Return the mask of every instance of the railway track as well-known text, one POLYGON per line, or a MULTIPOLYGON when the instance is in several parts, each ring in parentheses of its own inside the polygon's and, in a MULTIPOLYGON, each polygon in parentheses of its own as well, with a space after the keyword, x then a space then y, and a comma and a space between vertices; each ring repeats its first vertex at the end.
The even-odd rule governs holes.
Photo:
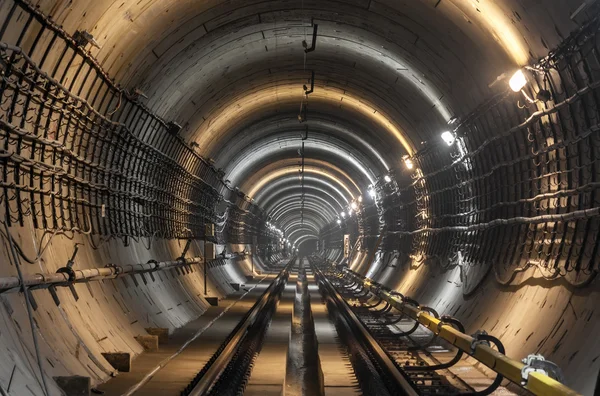
MULTIPOLYGON (((319 268, 319 262, 312 262, 313 270, 317 275, 321 291, 330 306, 329 312, 334 317, 339 336, 346 347, 363 394, 370 395, 473 395, 482 396, 492 394, 498 390, 498 394, 506 395, 515 394, 503 388, 499 389, 502 378, 499 374, 493 381, 478 371, 478 386, 474 387, 449 369, 461 361, 463 354, 461 350, 454 348, 443 340, 422 329, 419 323, 392 309, 391 305, 354 283, 340 277, 338 273, 319 268)), ((448 317, 442 317, 444 324, 464 333, 464 328, 458 320, 448 317)), ((491 336, 483 335, 481 342, 499 345, 500 352, 505 353, 502 345, 491 336)), ((438 318, 437 312, 426 307, 420 307, 438 318)), ((404 301, 410 302, 409 298, 404 297, 404 301)), ((470 372, 476 370, 469 366, 470 372)))
MULTIPOLYGON (((305 260, 293 259, 288 262, 268 288, 232 331, 210 359, 180 395, 241 395, 246 392, 248 383, 254 378, 254 385, 247 390, 254 395, 355 395, 438 395, 483 396, 493 394, 509 395, 516 394, 500 386, 503 378, 499 373, 492 379, 463 360, 463 350, 454 346, 437 335, 442 327, 464 334, 464 328, 458 320, 444 316, 401 295, 403 304, 408 304, 440 320, 437 333, 432 331, 382 297, 380 293, 369 288, 356 275, 346 276, 314 259, 307 267, 305 260), (253 368, 261 351, 272 320, 277 320, 278 340, 270 339, 270 352, 260 359, 261 375, 253 377, 253 368), (337 362, 322 356, 319 347, 320 340, 328 340, 327 352, 337 351, 337 362), (278 305, 284 293, 288 305, 292 302, 293 310, 278 311, 278 305), (327 324, 334 329, 329 336, 318 335, 317 324, 321 329, 327 324), (322 365, 324 361, 337 367, 340 373, 335 373, 322 365), (289 332, 289 346, 283 340, 282 332, 289 332), (320 310, 317 322, 313 316, 314 307, 320 310), (273 365, 273 358, 288 364, 273 365), (314 295, 308 292, 310 285, 317 286, 313 288, 314 295), (290 285, 286 291, 288 280, 293 281, 296 286, 290 285), (284 375, 268 372, 270 368, 284 375), (270 382, 263 381, 267 378, 278 378, 270 382)), ((500 354, 505 353, 502 344, 494 337, 482 333, 473 335, 474 342, 471 346, 473 351, 482 345, 488 348, 495 346, 500 354)))
POLYGON ((254 305, 246 314, 188 386, 181 392, 181 396, 221 395, 238 395, 244 392, 253 364, 261 349, 271 319, 277 308, 277 304, 288 280, 290 270, 297 259, 292 258, 254 305))

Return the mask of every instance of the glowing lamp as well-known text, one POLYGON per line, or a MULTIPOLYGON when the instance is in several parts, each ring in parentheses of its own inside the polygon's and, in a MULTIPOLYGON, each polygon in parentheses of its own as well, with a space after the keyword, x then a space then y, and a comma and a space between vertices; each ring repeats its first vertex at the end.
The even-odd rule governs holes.
POLYGON ((449 131, 446 131, 441 134, 441 137, 448 146, 450 146, 454 143, 455 139, 455 137, 453 133, 449 131))
POLYGON ((510 87, 514 92, 518 92, 522 90, 527 83, 527 79, 525 75, 522 70, 518 70, 518 71, 514 73, 514 74, 509 81, 509 85, 510 87))

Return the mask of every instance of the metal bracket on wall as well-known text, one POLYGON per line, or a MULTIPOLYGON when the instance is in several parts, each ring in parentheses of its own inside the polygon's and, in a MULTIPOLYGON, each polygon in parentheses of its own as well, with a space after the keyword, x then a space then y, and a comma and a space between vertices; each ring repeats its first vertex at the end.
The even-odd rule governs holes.
POLYGON ((56 272, 58 274, 66 274, 68 278, 64 283, 50 285, 48 289, 51 296, 56 305, 56 306, 60 306, 60 300, 56 291, 56 287, 68 287, 76 302, 80 299, 74 285, 76 279, 76 275, 73 269, 74 263, 78 250, 80 244, 76 242, 75 246, 74 251, 71 257, 67 262, 66 266, 58 269, 56 272))
POLYGON ((307 48, 307 44, 306 41, 304 41, 302 42, 303 46, 305 49, 305 53, 313 52, 316 48, 316 43, 318 28, 318 24, 314 24, 314 21, 313 24, 313 30, 312 43, 310 48, 307 48))

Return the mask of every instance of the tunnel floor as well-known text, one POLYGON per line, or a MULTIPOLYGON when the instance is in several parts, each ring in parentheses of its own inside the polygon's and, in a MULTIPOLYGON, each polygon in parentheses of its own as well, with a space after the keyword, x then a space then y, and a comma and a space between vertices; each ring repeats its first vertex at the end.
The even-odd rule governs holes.
MULTIPOLYGON (((316 347, 323 379, 310 378, 315 381, 322 381, 322 394, 339 396, 367 394, 375 394, 365 385, 364 374, 365 369, 352 360, 350 348, 341 337, 332 310, 318 284, 317 277, 305 260, 295 260, 277 302, 259 351, 253 360, 250 371, 245 374, 243 394, 257 396, 280 395, 291 391, 285 388, 289 377, 287 361, 302 358, 295 356, 299 353, 288 348, 292 338, 292 324, 298 319, 294 317, 295 302, 299 296, 296 286, 301 273, 307 284, 308 299, 313 323, 311 327, 317 343, 316 347)), ((220 301, 218 306, 209 308, 202 316, 170 335, 167 343, 156 352, 144 352, 133 361, 131 372, 123 373, 96 388, 108 395, 154 395, 165 396, 187 394, 182 392, 205 365, 209 368, 211 356, 219 354, 219 345, 227 343, 228 336, 260 300, 263 294, 268 294, 268 287, 277 280, 275 272, 247 282, 240 289, 220 301)), ((448 370, 440 370, 443 386, 452 386, 464 392, 484 390, 493 380, 479 368, 464 358, 448 370)), ((410 336, 411 341, 429 345, 421 356, 428 366, 451 360, 454 354, 449 347, 433 342, 428 342, 427 331, 421 328, 410 336)), ((360 307, 357 311, 366 324, 371 320, 359 310, 369 306, 363 301, 347 299, 349 306, 360 307)), ((406 323, 402 321, 389 327, 392 333, 400 333, 407 328, 406 323)), ((516 394, 500 386, 491 395, 509 395, 516 394)), ((426 389, 435 388, 437 383, 433 379, 426 389)), ((386 352, 391 356, 396 356, 393 348, 386 352)), ((429 394, 420 387, 419 394, 429 394)), ((370 329, 376 336, 378 328, 370 329)))
POLYGON ((265 290, 273 276, 269 275, 249 282, 220 302, 218 306, 209 308, 205 313, 196 320, 177 330, 170 336, 167 345, 161 346, 158 352, 145 352, 133 361, 131 372, 122 373, 97 388, 109 395, 118 395, 125 394, 133 387, 141 383, 151 371, 155 369, 160 363, 174 354, 190 339, 198 332, 202 330, 220 315, 216 322, 208 328, 178 356, 154 375, 135 392, 136 395, 177 395, 191 380, 201 367, 205 364, 227 335, 235 326, 256 300, 265 290), (228 307, 228 311, 223 313, 228 307))

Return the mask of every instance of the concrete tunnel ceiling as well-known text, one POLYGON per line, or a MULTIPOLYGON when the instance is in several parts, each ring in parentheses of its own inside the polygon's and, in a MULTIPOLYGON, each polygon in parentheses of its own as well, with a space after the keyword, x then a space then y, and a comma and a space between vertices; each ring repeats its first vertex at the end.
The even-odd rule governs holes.
MULTIPOLYGON (((598 311, 591 305, 598 296, 599 218, 595 98, 585 97, 590 110, 576 103, 598 79, 594 61, 579 63, 576 45, 560 47, 585 22, 594 0, 201 0, 36 0, 41 14, 50 15, 69 37, 82 30, 93 34, 95 45, 84 46, 121 93, 96 105, 107 126, 142 130, 150 148, 134 146, 118 128, 98 154, 63 150, 77 162, 101 163, 106 151, 106 169, 122 173, 122 180, 102 185, 77 174, 70 178, 100 192, 96 201, 70 193, 69 186, 48 190, 53 196, 67 190, 66 201, 78 203, 70 216, 76 230, 100 229, 101 243, 124 244, 114 251, 131 261, 152 263, 155 251, 165 260, 186 254, 191 239, 197 257, 206 252, 197 242, 206 238, 207 222, 216 225, 214 240, 228 266, 216 275, 242 284, 244 275, 256 271, 245 255, 256 247, 257 257, 284 256, 290 249, 315 247, 321 255, 449 314, 464 318, 469 330, 490 329, 505 338, 508 356, 544 351, 565 368, 572 385, 588 393, 598 364, 597 349, 582 350, 580 340, 599 327, 598 311), (571 64, 558 71, 542 63, 555 48, 569 52, 571 64), (511 92, 509 78, 519 69, 528 75, 527 86, 511 92), (304 52, 303 41, 310 47, 315 23, 318 27, 315 52, 304 52), (449 131, 451 142, 445 145, 442 132, 449 131)), ((57 222, 47 227, 18 213, 19 237, 26 239, 30 229, 45 229, 39 240, 64 234, 57 222)), ((65 67, 61 85, 85 88, 77 61, 65 67)), ((34 31, 22 38, 9 29, 7 41, 28 49, 38 44, 34 31)), ((167 326, 182 327, 205 307, 178 313, 167 326)), ((197 286, 190 281, 164 299, 176 303, 197 286)), ((95 247, 81 253, 92 262, 112 259, 109 253, 95 253, 95 247)), ((63 69, 58 49, 40 69, 63 69)), ((27 178, 5 181, 5 185, 28 193, 27 178)), ((31 59, 39 64, 46 60, 40 48, 50 40, 43 38, 31 59)), ((67 253, 53 249, 58 261, 68 262, 67 253)), ((18 132, 25 137, 30 121, 24 120, 18 132)), ((4 202, 13 213, 19 199, 4 202)), ((215 285, 224 296, 232 285, 215 285)), ((259 258, 258 267, 269 267, 267 259, 259 258)), ((45 129, 54 128, 49 116, 45 129)))
MULTIPOLYGON (((147 95, 150 108, 184 126, 183 138, 196 143, 202 155, 216 160, 225 170, 227 179, 254 198, 273 181, 298 171, 293 161, 283 165, 282 157, 295 157, 302 127, 308 127, 310 138, 306 145, 306 156, 321 162, 317 168, 307 167, 306 173, 335 181, 351 201, 366 192, 367 188, 390 167, 397 168, 403 154, 413 154, 423 141, 436 137, 452 117, 471 108, 486 91, 486 87, 497 75, 530 61, 533 48, 527 43, 527 33, 503 11, 504 2, 482 1, 475 4, 468 1, 422 1, 406 3, 361 1, 322 2, 318 1, 203 2, 151 1, 142 5, 125 2, 118 7, 102 2, 86 9, 78 27, 87 29, 97 37, 102 48, 92 50, 111 73, 131 87, 139 87, 147 95), (314 91, 307 99, 309 122, 299 127, 296 121, 303 98, 303 84, 309 84, 311 70, 315 72, 314 91), (318 51, 305 54, 301 45, 302 40, 311 41, 313 23, 319 24, 318 51), (343 164, 349 173, 343 175, 343 181, 326 170, 343 164)), ((306 178, 307 186, 311 186, 312 178, 306 178)))
MULTIPOLYGON (((487 91, 486 86, 498 75, 531 61, 534 53, 544 49, 528 40, 529 33, 504 11, 505 2, 483 1, 476 4, 469 1, 374 2, 365 0, 341 2, 304 1, 218 2, 148 2, 143 5, 125 2, 119 7, 101 2, 86 10, 77 27, 90 30, 103 46, 113 44, 111 50, 97 49, 99 59, 111 73, 131 87, 139 87, 147 95, 149 107, 184 126, 182 137, 197 144, 202 155, 216 160, 234 186, 239 186, 253 198, 265 186, 283 175, 283 169, 257 170, 259 164, 267 165, 299 149, 297 117, 303 97, 303 84, 308 84, 311 70, 315 72, 314 91, 307 100, 310 136, 305 155, 327 162, 349 161, 353 174, 348 177, 358 189, 350 194, 353 200, 386 171, 372 161, 378 159, 387 167, 397 168, 403 154, 414 154, 422 142, 436 137, 452 117, 469 110, 487 91), (311 41, 313 23, 319 23, 318 50, 305 55, 301 41, 311 41), (259 182, 253 175, 259 174, 265 179, 259 182)), ((321 172, 321 177, 332 177, 322 169, 307 169, 307 173, 321 172)), ((294 172, 292 164, 286 174, 294 172)))

